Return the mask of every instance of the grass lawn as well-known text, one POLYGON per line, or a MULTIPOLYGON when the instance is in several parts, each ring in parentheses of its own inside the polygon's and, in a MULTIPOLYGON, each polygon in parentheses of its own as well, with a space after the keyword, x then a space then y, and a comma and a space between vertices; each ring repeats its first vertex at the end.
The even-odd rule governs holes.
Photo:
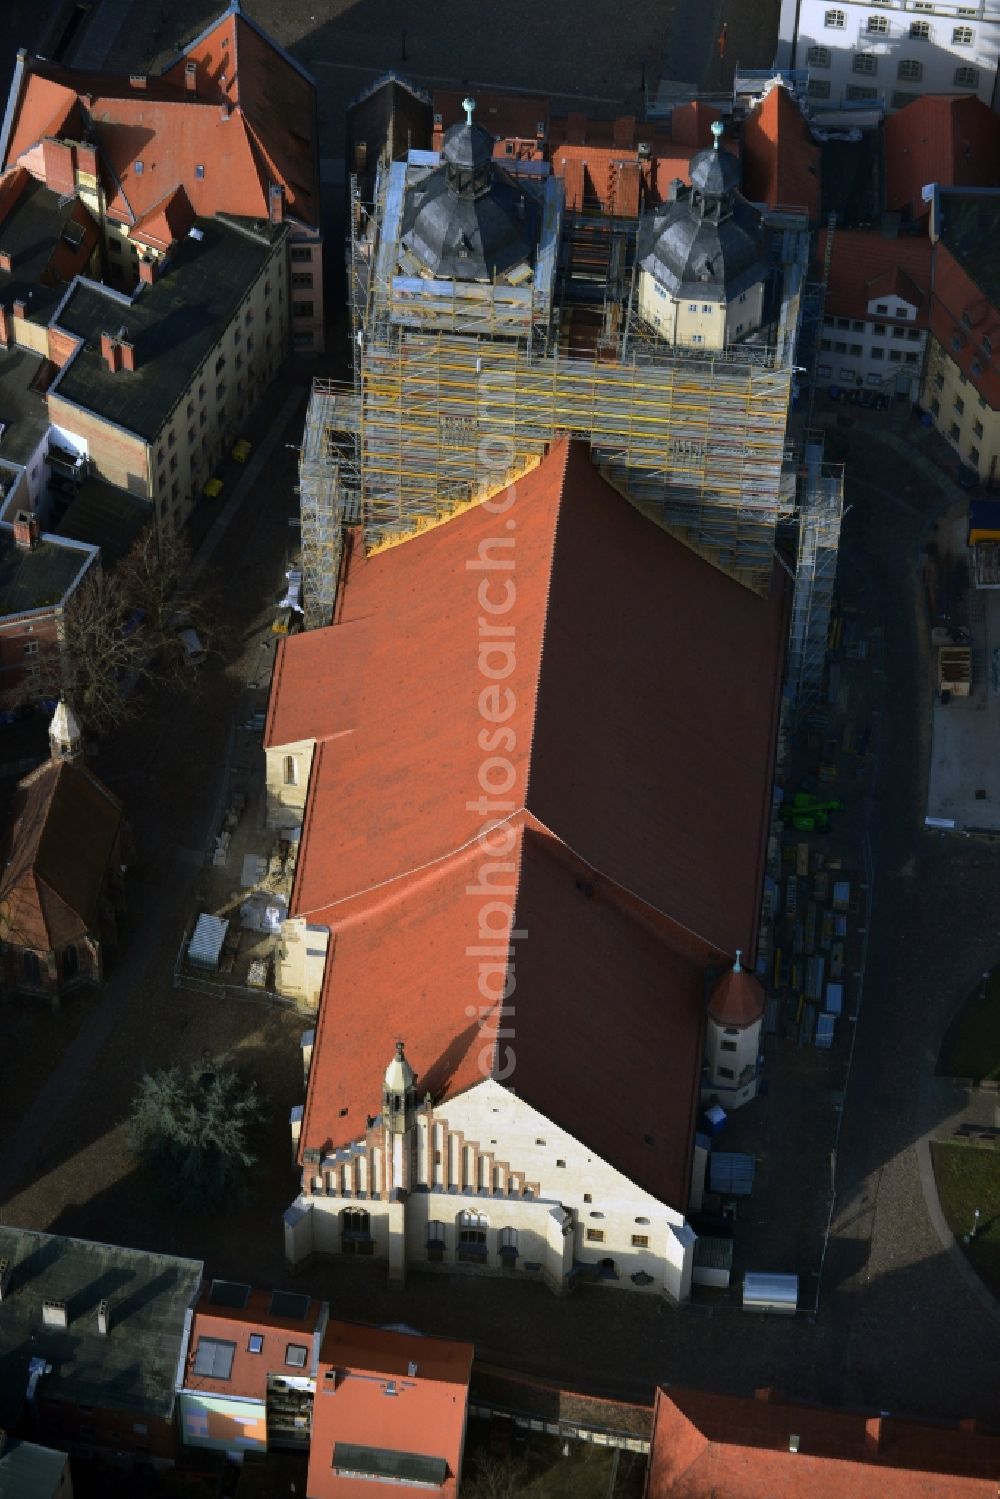
POLYGON ((976 1271, 995 1294, 1000 1294, 1000 1152, 968 1145, 934 1143, 932 1149, 935 1173, 942 1209, 949 1225, 976 1271), (976 1207, 981 1211, 975 1239, 968 1246, 961 1242, 972 1226, 976 1207))
POLYGON ((978 984, 944 1038, 936 1070, 939 1075, 971 1078, 977 1081, 986 1078, 1000 1078, 1000 967, 993 969, 985 986, 978 984))

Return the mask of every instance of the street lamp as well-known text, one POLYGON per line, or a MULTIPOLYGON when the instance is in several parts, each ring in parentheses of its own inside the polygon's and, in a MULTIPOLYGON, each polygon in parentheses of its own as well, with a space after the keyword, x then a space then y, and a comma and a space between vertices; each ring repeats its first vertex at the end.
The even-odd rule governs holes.
POLYGON ((974 1209, 973 1218, 973 1223, 970 1232, 965 1235, 963 1242, 968 1245, 976 1238, 981 1211, 978 1207, 974 1209))

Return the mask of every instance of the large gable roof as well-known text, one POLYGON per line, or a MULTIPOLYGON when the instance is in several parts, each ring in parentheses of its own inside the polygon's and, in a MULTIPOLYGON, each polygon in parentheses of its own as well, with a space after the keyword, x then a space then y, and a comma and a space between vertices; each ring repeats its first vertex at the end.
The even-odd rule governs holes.
POLYGON ((819 218, 821 203, 820 176, 821 148, 813 141, 807 121, 787 89, 776 83, 744 122, 742 137, 744 177, 742 191, 752 202, 805 207, 812 222, 819 218))
MULTIPOLYGON (((880 296, 897 295, 916 307, 916 317, 907 321, 911 326, 928 327, 932 252, 930 240, 925 235, 907 235, 893 239, 873 229, 835 229, 825 308, 826 314, 865 320, 869 318, 868 304, 880 296)), ((827 229, 818 236, 816 258, 822 264, 826 251, 827 229)))
POLYGON ((470 844, 482 822, 524 808, 580 857, 710 947, 729 954, 755 946, 784 634, 784 591, 779 571, 769 599, 761 599, 707 563, 628 504, 593 468, 583 447, 561 442, 538 468, 519 480, 508 512, 482 504, 396 546, 350 563, 339 624, 280 644, 267 729, 268 745, 331 736, 313 768, 306 850, 297 871, 294 905, 303 915, 324 909, 470 844), (498 743, 513 767, 514 783, 480 811, 482 749, 479 740, 484 690, 514 704, 498 743), (481 640, 482 628, 511 630, 512 660, 507 664, 503 637, 481 640), (512 603, 504 614, 483 614, 506 600, 509 579, 512 603), (481 668, 489 671, 510 672, 493 683, 481 668))
POLYGON ((105 878, 122 822, 122 805, 87 768, 68 762, 47 761, 30 774, 18 785, 5 852, 6 864, 0 883, 0 937, 19 946, 52 950, 92 932, 105 878))
POLYGON ((373 556, 351 555, 338 624, 280 645, 266 735, 268 747, 318 738, 291 911, 333 931, 301 1139, 302 1147, 336 1148, 357 1138, 378 1106, 380 1078, 396 1037, 404 1036, 420 1090, 446 1100, 492 1075, 640 1184, 673 1204, 684 1203, 701 1046, 705 963, 755 945, 785 620, 782 583, 764 600, 723 575, 634 509, 596 474, 583 448, 563 442, 510 492, 373 556), (480 999, 473 960, 481 900, 469 899, 483 863, 507 861, 494 876, 510 893, 507 919, 530 936, 500 966, 517 981, 516 1076, 511 1082, 496 1009, 480 999), (510 850, 487 853, 477 839, 490 822, 504 825, 489 840, 510 850), (629 1077, 628 1090, 607 1090, 607 1077, 629 1077), (504 784, 494 795, 482 789, 498 775, 504 784))

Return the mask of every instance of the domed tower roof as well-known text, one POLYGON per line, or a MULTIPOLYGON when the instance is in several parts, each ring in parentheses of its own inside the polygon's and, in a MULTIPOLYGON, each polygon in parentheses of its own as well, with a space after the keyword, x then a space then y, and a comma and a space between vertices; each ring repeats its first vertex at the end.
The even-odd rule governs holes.
POLYGON ((467 119, 450 127, 445 136, 440 156, 448 165, 460 170, 473 171, 493 162, 494 138, 487 129, 471 119, 476 102, 468 98, 462 102, 467 119))
POLYGON ((697 154, 691 161, 689 175, 692 188, 705 195, 722 197, 736 190, 741 184, 742 172, 739 160, 732 152, 720 150, 723 127, 721 121, 717 120, 712 123, 712 132, 715 139, 712 147, 697 154))
POLYGON ((734 965, 716 983, 710 999, 708 1012, 711 1019, 721 1026, 728 1028, 744 1029, 759 1021, 764 1016, 765 998, 763 987, 754 975, 745 970, 741 964, 741 954, 738 949, 734 965))
POLYGON ((465 99, 466 121, 449 128, 441 153, 441 165, 406 189, 399 243, 436 278, 460 281, 487 281, 532 259, 538 236, 539 216, 536 198, 518 184, 493 160, 494 136, 471 119, 475 100, 465 99))
POLYGON ((639 229, 639 256, 641 265, 676 299, 686 296, 725 302, 765 277, 761 214, 737 191, 742 174, 738 160, 729 152, 720 151, 721 122, 714 122, 715 146, 696 155, 690 168, 691 186, 680 190, 676 200, 658 212, 645 218, 639 229))
POLYGON ((415 1075, 404 1055, 404 1045, 402 1041, 397 1041, 395 1047, 395 1054, 385 1072, 384 1085, 386 1092, 394 1094, 405 1094, 413 1088, 415 1083, 415 1075))

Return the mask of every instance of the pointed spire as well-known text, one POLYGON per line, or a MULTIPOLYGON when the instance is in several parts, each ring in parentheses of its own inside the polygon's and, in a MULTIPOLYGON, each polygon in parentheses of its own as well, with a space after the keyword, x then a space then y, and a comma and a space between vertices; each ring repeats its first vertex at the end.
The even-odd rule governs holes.
POLYGON ((65 695, 61 695, 53 715, 49 730, 50 755, 54 761, 74 761, 81 757, 83 752, 83 738, 79 723, 71 707, 66 700, 65 695))
POLYGON ((718 151, 720 147, 721 138, 724 131, 724 126, 722 121, 718 119, 711 123, 711 132, 714 138, 713 145, 714 150, 718 151))
POLYGON ((468 96, 462 102, 462 107, 465 112, 467 125, 471 127, 473 122, 472 118, 476 105, 476 100, 468 96))

